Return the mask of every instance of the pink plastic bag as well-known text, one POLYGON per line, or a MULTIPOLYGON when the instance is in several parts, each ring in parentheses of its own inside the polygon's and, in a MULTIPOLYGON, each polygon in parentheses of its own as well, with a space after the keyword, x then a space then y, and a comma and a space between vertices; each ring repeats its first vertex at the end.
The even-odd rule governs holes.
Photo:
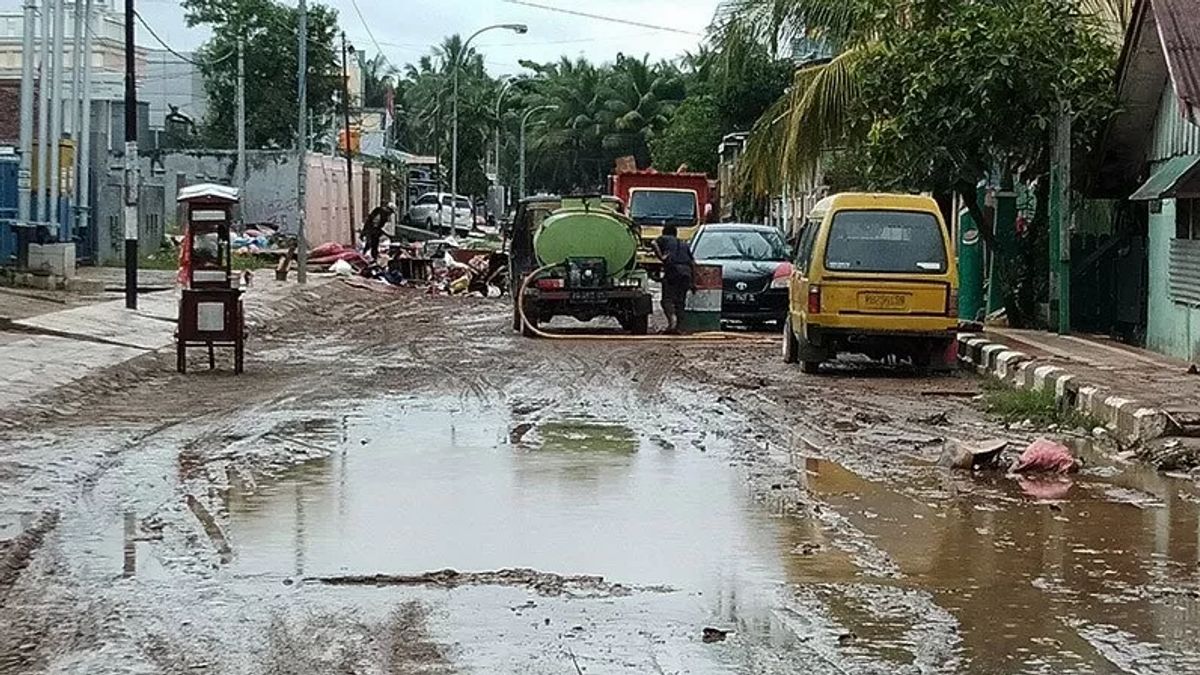
POLYGON ((1022 452, 1012 469, 1013 473, 1056 473, 1061 474, 1070 473, 1079 469, 1079 464, 1066 446, 1046 439, 1038 439, 1022 452))

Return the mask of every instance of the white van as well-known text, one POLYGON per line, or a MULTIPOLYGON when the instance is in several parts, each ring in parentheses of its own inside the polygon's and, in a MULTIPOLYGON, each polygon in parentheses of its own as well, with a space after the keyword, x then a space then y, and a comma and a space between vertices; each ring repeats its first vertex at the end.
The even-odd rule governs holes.
POLYGON ((469 233, 473 225, 473 217, 470 199, 461 195, 454 197, 449 193, 440 193, 430 192, 422 195, 413 203, 404 219, 404 224, 440 232, 449 233, 452 223, 456 234, 463 235, 469 233))

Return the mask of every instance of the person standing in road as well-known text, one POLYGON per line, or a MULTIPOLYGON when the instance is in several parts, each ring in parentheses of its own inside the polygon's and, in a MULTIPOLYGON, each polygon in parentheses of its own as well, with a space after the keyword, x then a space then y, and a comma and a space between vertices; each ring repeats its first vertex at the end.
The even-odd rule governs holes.
POLYGON ((363 232, 363 241, 365 250, 370 253, 372 260, 377 260, 379 256, 379 247, 381 238, 384 233, 384 228, 394 214, 395 209, 393 204, 389 203, 380 205, 371 211, 364 225, 363 232))
POLYGON ((661 305, 667 322, 666 334, 679 334, 679 318, 685 306, 687 294, 693 284, 693 268, 695 261, 689 245, 678 238, 677 226, 668 224, 663 229, 663 234, 651 243, 656 255, 663 265, 661 305))

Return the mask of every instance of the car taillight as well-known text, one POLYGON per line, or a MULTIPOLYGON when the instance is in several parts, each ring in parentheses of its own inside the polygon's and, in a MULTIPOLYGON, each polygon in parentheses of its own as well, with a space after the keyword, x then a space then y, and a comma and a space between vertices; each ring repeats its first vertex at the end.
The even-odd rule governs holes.
POLYGON ((775 269, 770 288, 775 289, 783 289, 789 287, 789 283, 793 268, 790 263, 782 263, 775 269))
POLYGON ((821 292, 820 287, 816 285, 812 285, 809 289, 808 296, 807 310, 809 314, 821 314, 821 292))
POLYGON ((536 283, 537 288, 541 290, 558 290, 564 288, 564 280, 560 278, 545 278, 543 279, 539 279, 536 283))
POLYGON ((948 290, 947 305, 947 316, 953 318, 958 316, 959 312, 959 297, 958 290, 953 288, 948 290))

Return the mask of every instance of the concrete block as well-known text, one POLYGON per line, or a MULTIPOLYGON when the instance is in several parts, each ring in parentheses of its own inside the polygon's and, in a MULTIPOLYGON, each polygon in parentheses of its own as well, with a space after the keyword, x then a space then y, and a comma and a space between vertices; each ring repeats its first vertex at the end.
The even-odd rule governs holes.
POLYGON ((991 343, 981 348, 981 366, 990 371, 995 371, 997 363, 997 355, 1002 352, 1007 350, 1006 345, 995 343, 991 343))
POLYGON ((107 285, 101 280, 93 279, 86 279, 79 276, 74 278, 66 279, 64 285, 65 289, 72 292, 88 295, 100 295, 104 293, 107 285))
POLYGON ((1159 409, 1141 408, 1134 412, 1134 428, 1137 440, 1143 442, 1151 441, 1166 435, 1173 426, 1169 415, 1159 409))
POLYGON ((1055 394, 1055 400, 1066 405, 1073 405, 1073 401, 1068 398, 1073 396, 1074 390, 1069 389, 1069 385, 1076 379, 1075 376, 1070 374, 1065 371, 1061 372, 1051 376, 1055 394))
POLYGON ((66 279, 70 279, 76 277, 76 255, 74 243, 56 243, 42 245, 30 243, 28 256, 29 260, 28 265, 30 270, 43 272, 66 279))
POLYGON ((1061 368, 1051 365, 1042 365, 1034 368, 1032 380, 1029 384, 1030 388, 1038 391, 1042 391, 1047 387, 1047 383, 1052 386, 1057 375, 1064 372, 1061 368))
POLYGON ((1008 350, 1000 353, 996 356, 997 363, 994 371, 997 377, 1006 381, 1015 375, 1018 365, 1030 359, 1029 355, 1016 351, 1008 350))

